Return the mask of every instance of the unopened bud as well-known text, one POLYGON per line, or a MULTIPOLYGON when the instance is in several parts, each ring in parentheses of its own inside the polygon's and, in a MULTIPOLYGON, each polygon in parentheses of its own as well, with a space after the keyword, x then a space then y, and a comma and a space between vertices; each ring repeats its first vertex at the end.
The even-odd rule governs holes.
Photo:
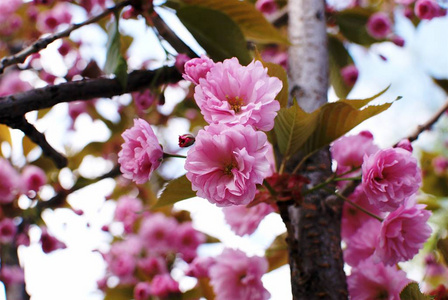
POLYGON ((179 147, 185 148, 183 147, 188 147, 194 144, 195 140, 195 137, 191 134, 186 134, 179 136, 179 147))

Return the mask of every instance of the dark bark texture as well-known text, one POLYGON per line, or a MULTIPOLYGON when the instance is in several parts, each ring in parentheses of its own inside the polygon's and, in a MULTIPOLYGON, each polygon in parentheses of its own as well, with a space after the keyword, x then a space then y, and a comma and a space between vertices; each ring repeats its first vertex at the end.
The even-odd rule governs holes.
MULTIPOLYGON (((293 299, 347 299, 346 277, 343 268, 343 262, 341 246, 340 229, 342 202, 325 189, 320 189, 306 195, 303 199, 297 199, 293 202, 280 202, 279 207, 282 218, 287 228, 287 241, 289 248, 289 260, 291 271, 291 278, 293 299)), ((325 149, 320 151, 308 161, 302 174, 311 180, 310 186, 323 182, 331 175, 329 150, 325 149)))

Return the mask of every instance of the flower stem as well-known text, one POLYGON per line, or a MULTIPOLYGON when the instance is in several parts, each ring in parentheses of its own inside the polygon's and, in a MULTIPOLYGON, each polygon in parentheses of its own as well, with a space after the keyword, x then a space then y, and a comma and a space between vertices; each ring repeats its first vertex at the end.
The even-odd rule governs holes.
POLYGON ((164 151, 163 156, 164 160, 166 158, 184 158, 185 160, 186 156, 182 155, 174 154, 165 153, 164 151))
POLYGON ((336 192, 333 192, 333 194, 340 198, 354 207, 359 210, 376 219, 380 221, 381 222, 383 222, 383 218, 380 217, 374 214, 362 207, 352 201, 346 197, 336 192))

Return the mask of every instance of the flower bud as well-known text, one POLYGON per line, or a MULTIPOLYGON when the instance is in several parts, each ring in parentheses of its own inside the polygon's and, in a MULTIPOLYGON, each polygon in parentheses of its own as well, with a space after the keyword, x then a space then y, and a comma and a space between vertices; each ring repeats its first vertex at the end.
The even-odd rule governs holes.
POLYGON ((188 147, 194 144, 195 140, 195 137, 191 134, 186 134, 179 136, 179 147, 184 148, 184 147, 188 147))

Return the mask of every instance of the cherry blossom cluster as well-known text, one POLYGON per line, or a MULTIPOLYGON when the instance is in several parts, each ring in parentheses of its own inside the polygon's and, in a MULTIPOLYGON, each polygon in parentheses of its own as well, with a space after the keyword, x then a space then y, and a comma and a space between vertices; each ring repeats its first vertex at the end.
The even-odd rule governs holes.
POLYGON ((191 222, 187 220, 179 220, 172 216, 166 215, 160 212, 149 212, 144 206, 140 199, 130 196, 123 196, 118 199, 114 217, 115 223, 121 224, 123 228, 123 234, 116 239, 108 252, 104 252, 103 256, 107 264, 107 272, 104 278, 97 283, 101 289, 109 288, 108 279, 117 277, 119 286, 134 286, 134 296, 136 300, 145 300, 153 296, 164 298, 180 294, 179 282, 172 277, 170 273, 174 268, 178 268, 181 261, 189 263, 197 257, 197 248, 205 242, 205 235, 194 229, 191 222))
MULTIPOLYGON (((16 169, 6 158, 0 158, 0 248, 9 249, 14 249, 20 246, 30 246, 30 239, 28 233, 31 224, 30 220, 26 220, 22 215, 23 211, 18 208, 18 201, 19 197, 27 197, 31 200, 34 200, 41 189, 47 182, 47 178, 45 172, 37 166, 29 165, 23 168, 20 173, 16 169)), ((10 265, 6 259, 2 264, 0 272, 0 280, 7 286, 24 282, 24 274, 22 269, 16 265, 10 265)), ((39 241, 44 253, 49 253, 66 247, 64 243, 60 241, 48 232, 45 226, 41 225, 41 236, 39 241)))
POLYGON ((188 61, 184 67, 184 78, 196 84, 194 97, 205 120, 210 124, 198 132, 194 145, 188 152, 185 166, 187 178, 192 182, 192 188, 200 196, 219 206, 246 205, 252 202, 256 193, 258 184, 262 184, 263 180, 272 173, 268 156, 269 147, 266 134, 262 131, 270 131, 274 125, 274 119, 281 105, 274 99, 282 87, 282 83, 278 78, 267 76, 267 69, 263 67, 260 61, 253 61, 247 66, 241 66, 236 58, 229 59, 216 63, 205 56, 188 61))
POLYGON ((373 142, 373 137, 370 132, 364 131, 356 135, 343 137, 333 143, 331 149, 333 157, 337 164, 336 172, 342 176, 354 176, 362 174, 361 183, 352 194, 344 205, 342 224, 342 237, 346 244, 344 255, 345 262, 353 268, 348 280, 349 290, 352 297, 357 298, 371 298, 380 297, 399 298, 399 292, 410 282, 403 271, 397 268, 397 263, 410 260, 417 254, 431 234, 432 230, 427 222, 431 214, 424 205, 416 203, 416 194, 422 182, 421 172, 416 160, 412 155, 412 145, 407 141, 400 142, 395 148, 379 149, 373 142))

